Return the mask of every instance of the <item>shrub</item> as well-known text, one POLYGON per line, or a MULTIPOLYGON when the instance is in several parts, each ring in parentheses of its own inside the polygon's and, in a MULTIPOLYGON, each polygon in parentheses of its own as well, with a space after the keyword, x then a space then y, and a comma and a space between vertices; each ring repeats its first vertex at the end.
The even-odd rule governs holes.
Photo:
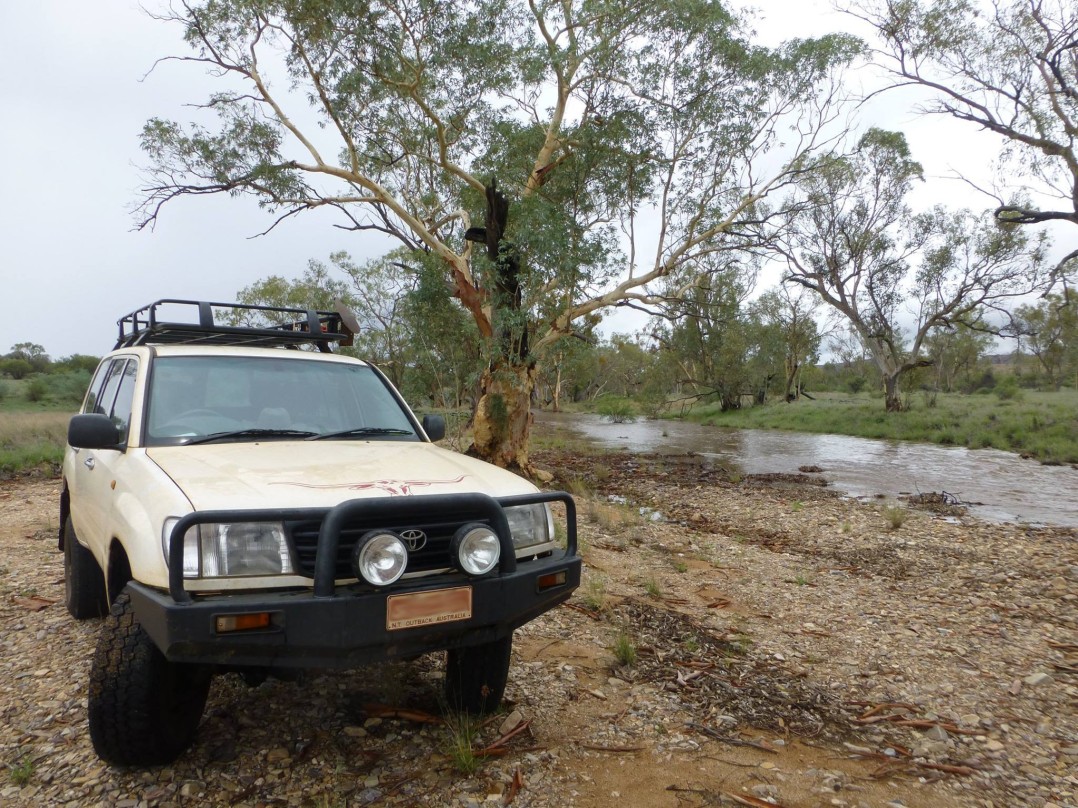
POLYGON ((668 409, 669 404, 665 396, 661 394, 657 395, 650 394, 638 398, 639 404, 646 418, 650 420, 657 420, 668 409))
POLYGON ((601 399, 598 403, 596 410, 601 417, 609 420, 613 423, 626 423, 634 421, 637 415, 635 405, 630 400, 614 396, 609 396, 601 399))
POLYGON ((100 358, 92 355, 74 354, 63 358, 53 363, 53 372, 80 371, 84 371, 87 373, 93 373, 100 361, 100 358))
POLYGON ((91 377, 90 371, 83 369, 54 374, 45 377, 49 390, 49 397, 60 402, 77 404, 81 402, 90 383, 91 377))
POLYGON ((889 525, 892 530, 897 530, 904 524, 909 514, 906 508, 899 505, 888 505, 883 509, 883 514, 889 525))
POLYGON ((994 389, 998 382, 992 370, 989 368, 982 373, 979 378, 974 381, 972 386, 977 392, 994 389))
POLYGON ((29 383, 26 388, 26 398, 30 401, 35 403, 44 401, 49 392, 49 385, 45 378, 41 376, 35 376, 29 383))
POLYGON ((23 379, 33 372, 33 366, 27 361, 23 359, 13 358, 8 359, 0 359, 0 372, 16 380, 23 379))
POLYGON ((1006 400, 1021 400, 1022 396, 1018 379, 1013 375, 1007 377, 997 384, 995 388, 995 394, 1001 401, 1006 400))

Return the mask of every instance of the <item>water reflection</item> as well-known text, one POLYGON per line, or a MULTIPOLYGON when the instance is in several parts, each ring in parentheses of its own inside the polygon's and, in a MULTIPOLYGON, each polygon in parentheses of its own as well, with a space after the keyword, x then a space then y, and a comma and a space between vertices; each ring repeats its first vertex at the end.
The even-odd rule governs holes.
POLYGON ((988 449, 980 450, 824 434, 797 433, 772 430, 736 430, 675 421, 639 421, 628 424, 610 424, 593 415, 573 415, 536 412, 536 431, 572 431, 603 447, 645 452, 683 453, 690 451, 716 458, 718 462, 745 473, 794 472, 801 466, 819 466, 832 486, 853 496, 895 495, 945 491, 974 504, 970 512, 982 519, 1078 527, 1078 470, 1067 466, 1044 466, 1011 453, 988 449))

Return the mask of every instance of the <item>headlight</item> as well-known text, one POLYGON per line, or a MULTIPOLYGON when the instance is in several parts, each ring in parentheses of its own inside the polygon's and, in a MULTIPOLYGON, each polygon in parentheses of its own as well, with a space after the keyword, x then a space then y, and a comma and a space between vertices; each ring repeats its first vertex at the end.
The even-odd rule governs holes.
MULTIPOLYGON (((184 534, 183 570, 185 578, 205 578, 276 575, 293 573, 294 569, 282 524, 267 522, 239 522, 235 523, 211 523, 192 526, 184 534)), ((163 548, 167 563, 169 539, 178 519, 172 518, 165 521, 162 539, 163 548)))
POLYGON ((550 542, 553 535, 552 519, 548 507, 542 503, 535 505, 511 506, 504 509, 511 531, 513 544, 516 549, 521 549, 550 542))
POLYGON ((462 526, 456 533, 451 543, 451 551, 454 562, 459 569, 469 575, 478 576, 488 574, 500 561, 500 544, 497 534, 486 525, 473 523, 462 526))
POLYGON ((385 586, 393 583, 400 578, 406 569, 408 554, 407 549, 402 539, 394 533, 387 531, 371 531, 360 538, 355 547, 352 558, 353 568, 358 577, 375 586, 385 586))

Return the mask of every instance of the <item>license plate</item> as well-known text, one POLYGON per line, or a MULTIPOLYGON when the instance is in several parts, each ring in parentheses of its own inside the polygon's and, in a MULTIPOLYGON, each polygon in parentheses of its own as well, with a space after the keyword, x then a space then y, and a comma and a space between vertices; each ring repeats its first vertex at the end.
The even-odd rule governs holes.
POLYGON ((451 589, 435 590, 387 597, 387 630, 398 630, 470 619, 472 615, 472 587, 459 587, 451 589))

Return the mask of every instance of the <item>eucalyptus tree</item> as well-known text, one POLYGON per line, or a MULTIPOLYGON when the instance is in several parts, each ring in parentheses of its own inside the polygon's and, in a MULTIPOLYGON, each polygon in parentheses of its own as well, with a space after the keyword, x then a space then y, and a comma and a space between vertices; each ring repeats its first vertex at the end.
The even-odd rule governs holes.
MULTIPOLYGON (((870 0, 856 4, 850 12, 871 24, 884 44, 876 53, 899 86, 915 84, 931 92, 932 100, 923 111, 947 115, 1003 137, 1007 143, 1000 153, 1002 167, 1011 169, 1016 186, 1009 201, 999 197, 995 214, 999 221, 1026 225, 1059 220, 1078 225, 1078 6, 1071 0, 905 0, 870 0), (1022 189, 1032 178, 1036 191, 1055 201, 1044 208, 1022 200, 1022 189)), ((1078 248, 1057 264, 1055 272, 1063 275, 1069 259, 1078 258, 1078 248)))
MULTIPOLYGON (((482 350, 474 324, 451 299, 442 281, 422 266, 425 253, 406 265, 400 259, 409 257, 401 249, 359 264, 343 251, 330 254, 331 266, 313 258, 300 276, 291 280, 274 274, 246 286, 236 294, 239 303, 283 307, 330 310, 340 301, 354 313, 360 328, 352 347, 344 350, 377 364, 398 388, 406 391, 410 400, 427 400, 441 408, 460 408, 474 401, 482 350), (407 273, 399 272, 403 265, 411 270, 407 273)), ((236 322, 254 324, 274 315, 240 311, 236 322)), ((276 315, 277 324, 287 319, 284 315, 276 315)))
MULTIPOLYGON (((747 303, 754 287, 756 272, 747 270, 738 260, 713 258, 713 265, 693 272, 690 284, 664 301, 662 315, 653 321, 653 335, 678 370, 678 381, 694 398, 717 401, 722 411, 741 408, 742 396, 754 394, 758 385, 754 384, 752 366, 759 352, 757 324, 747 303)), ((668 286, 675 287, 681 278, 670 277, 668 286)))
POLYGON ((823 337, 815 318, 822 301, 812 292, 799 284, 789 285, 781 284, 776 288, 767 291, 755 302, 755 306, 765 327, 776 332, 776 339, 781 348, 782 361, 784 373, 783 398, 787 402, 799 399, 801 392, 801 374, 805 365, 817 362, 823 337))
POLYGON ((1063 294, 1049 295, 1035 304, 1024 305, 1018 308, 1016 316, 1024 344, 1036 358, 1042 369, 1048 386, 1057 391, 1072 373, 1078 388, 1078 294, 1066 289, 1063 294))
POLYGON ((420 321, 410 321, 406 306, 408 298, 416 283, 415 274, 401 272, 408 257, 403 250, 395 250, 384 256, 357 264, 347 252, 340 251, 330 254, 331 264, 350 281, 349 304, 360 326, 360 333, 355 337, 358 355, 376 362, 398 388, 403 386, 404 377, 413 359, 414 333, 423 326, 420 321))
POLYGON ((835 72, 861 52, 860 42, 844 35, 794 41, 773 50, 756 46, 741 18, 713 0, 222 0, 182 0, 161 18, 181 25, 193 53, 178 60, 203 66, 221 85, 190 124, 153 118, 142 131, 148 178, 139 210, 141 227, 152 226, 166 204, 181 197, 220 193, 252 196, 276 216, 271 228, 302 212, 326 208, 339 227, 388 233, 413 253, 429 256, 489 347, 474 422, 474 452, 500 465, 528 469, 527 444, 536 355, 572 331, 574 321, 612 306, 649 303, 658 280, 717 251, 739 247, 772 221, 763 203, 804 171, 817 151, 830 147, 839 102, 835 72))
POLYGON ((976 375, 982 370, 982 360, 995 341, 988 325, 978 318, 970 323, 957 323, 950 326, 936 328, 929 332, 924 342, 924 349, 927 356, 932 359, 936 390, 952 393, 961 380, 961 388, 971 392, 976 375))
MULTIPOLYGON (((333 277, 324 263, 311 259, 300 277, 291 279, 278 275, 272 275, 258 280, 240 290, 237 294, 237 302, 249 305, 261 305, 279 308, 312 308, 318 310, 331 310, 335 301, 339 300, 351 306, 354 302, 347 283, 342 279, 333 277)), ((255 325, 268 320, 276 324, 282 324, 288 320, 288 315, 241 310, 233 314, 238 324, 255 325)))
POLYGON ((546 345, 537 362, 536 390, 541 401, 550 406, 553 412, 560 412, 564 393, 568 392, 570 401, 577 400, 584 395, 589 387, 598 385, 599 354, 598 349, 599 337, 595 330, 601 321, 600 315, 595 313, 578 321, 572 333, 546 345))
POLYGON ((902 134, 872 128, 862 136, 853 155, 836 158, 805 179, 801 208, 780 247, 789 267, 786 279, 810 289, 848 321, 881 373, 888 412, 903 409, 897 383, 902 375, 933 363, 923 352, 925 339, 932 330, 972 321, 974 314, 993 310, 1004 316, 1007 300, 1044 289, 1049 280, 1044 270, 1045 238, 1030 240, 1018 226, 987 221, 968 211, 949 212, 939 207, 915 216, 904 199, 921 172, 902 134))

